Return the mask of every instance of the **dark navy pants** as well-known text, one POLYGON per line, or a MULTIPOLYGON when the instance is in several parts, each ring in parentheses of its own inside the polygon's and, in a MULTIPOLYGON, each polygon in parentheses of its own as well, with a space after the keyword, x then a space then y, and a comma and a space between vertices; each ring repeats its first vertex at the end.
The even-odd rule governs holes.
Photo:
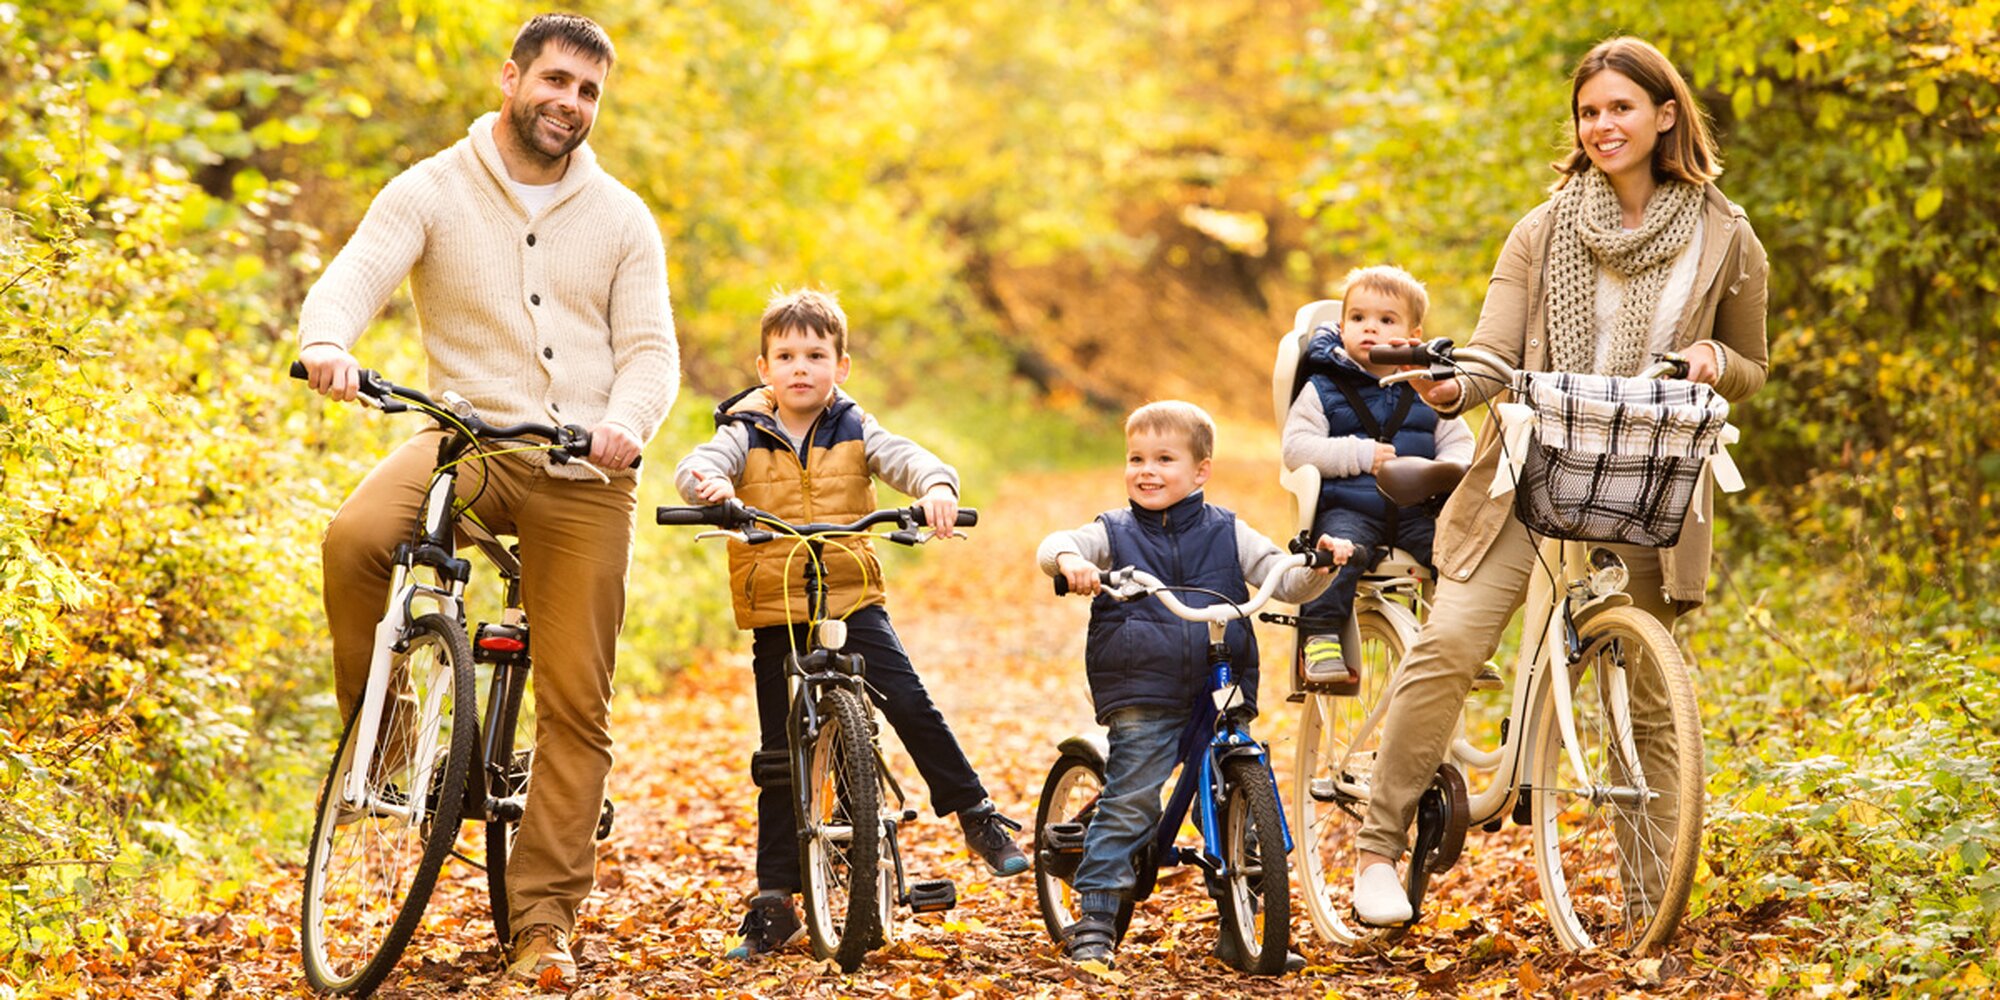
MULTIPOLYGON (((1338 634, 1351 614, 1359 579, 1369 569, 1377 547, 1392 543, 1386 518, 1342 508, 1323 510, 1314 522, 1313 540, 1324 534, 1347 539, 1357 547, 1356 557, 1334 570, 1332 582, 1322 594, 1300 606, 1300 616, 1327 620, 1331 625, 1304 627, 1306 634, 1338 634)), ((1431 564, 1435 525, 1434 517, 1405 514, 1399 518, 1393 545, 1409 552, 1419 561, 1427 565, 1431 564)))
MULTIPOLYGON (((988 795, 939 710, 935 707, 895 633, 884 608, 878 605, 857 610, 846 619, 848 634, 844 651, 861 655, 866 662, 865 677, 874 701, 906 748, 926 784, 936 812, 941 817, 981 803, 988 795)), ((753 668, 763 751, 784 751, 787 747, 786 718, 789 707, 783 663, 795 640, 800 651, 806 648, 805 626, 767 626, 753 630, 753 668)), ((790 788, 763 788, 758 793, 757 873, 759 889, 799 891, 802 886, 796 819, 790 788)))

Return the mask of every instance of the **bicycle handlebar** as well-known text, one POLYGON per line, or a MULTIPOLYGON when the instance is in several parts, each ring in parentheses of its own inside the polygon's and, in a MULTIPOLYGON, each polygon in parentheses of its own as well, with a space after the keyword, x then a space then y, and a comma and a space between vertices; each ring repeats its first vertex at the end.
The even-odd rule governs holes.
MULTIPOLYGON (((1379 364, 1429 366, 1429 368, 1395 372, 1378 380, 1382 386, 1424 378, 1439 382, 1458 374, 1462 367, 1461 362, 1469 362, 1491 370, 1502 380, 1511 384, 1517 371, 1493 352, 1468 346, 1456 346, 1447 338, 1440 337, 1420 344, 1406 345, 1378 345, 1369 350, 1369 361, 1379 364)), ((1687 378, 1690 366, 1683 356, 1673 353, 1658 355, 1656 361, 1633 377, 1642 379, 1671 378, 1687 378)))
MULTIPOLYGON (((1129 566, 1117 569, 1099 572, 1099 580, 1115 600, 1128 600, 1147 595, 1155 596, 1176 616, 1192 622, 1225 622, 1239 618, 1247 618, 1267 603, 1284 573, 1295 568, 1314 568, 1334 565, 1334 553, 1324 550, 1312 549, 1285 557, 1274 564, 1259 587, 1241 604, 1226 602, 1199 608, 1191 608, 1177 598, 1170 587, 1153 575, 1129 566)), ((1056 596, 1068 596, 1068 578, 1059 573, 1052 579, 1056 596)))
MULTIPOLYGON (((889 523, 897 524, 900 530, 881 536, 901 544, 916 544, 914 529, 929 526, 922 506, 877 510, 849 524, 812 523, 795 524, 731 498, 718 504, 698 506, 659 506, 656 510, 656 523, 663 525, 707 525, 738 532, 745 543, 758 544, 784 536, 803 536, 865 532, 874 525, 889 523), (775 531, 758 529, 759 524, 771 526, 775 531)), ((978 510, 970 508, 960 508, 954 522, 957 527, 977 526, 978 510)))
MULTIPOLYGON (((588 430, 578 425, 553 426, 529 422, 503 427, 496 427, 486 422, 475 412, 454 413, 434 401, 423 392, 394 384, 370 368, 359 371, 359 392, 384 412, 403 412, 413 404, 445 426, 459 426, 478 438, 493 440, 540 438, 551 443, 550 459, 557 464, 564 464, 571 458, 587 458, 591 448, 591 436, 588 430)), ((291 362, 288 373, 293 379, 305 380, 310 375, 302 361, 291 362)), ((636 468, 641 464, 636 456, 629 467, 636 468)))

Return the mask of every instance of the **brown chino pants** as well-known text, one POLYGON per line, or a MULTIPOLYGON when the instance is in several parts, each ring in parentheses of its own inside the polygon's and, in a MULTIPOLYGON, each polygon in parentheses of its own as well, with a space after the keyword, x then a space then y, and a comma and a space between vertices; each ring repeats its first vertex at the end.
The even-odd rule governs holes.
MULTIPOLYGON (((636 505, 636 479, 558 480, 520 455, 504 455, 463 465, 456 493, 474 499, 473 511, 491 531, 518 535, 522 567, 522 600, 531 624, 536 728, 534 778, 509 868, 511 925, 517 929, 548 923, 572 932, 576 909, 594 885, 594 835, 612 757, 608 720, 616 641, 622 621, 636 505)), ((418 434, 374 468, 337 512, 323 540, 324 599, 334 643, 336 692, 343 719, 351 715, 362 696, 371 657, 374 628, 387 604, 393 548, 409 536, 434 468, 441 431, 418 434)))
MULTIPOLYGON (((1525 599, 1532 574, 1541 572, 1531 534, 1512 514, 1467 581, 1439 580, 1430 614, 1404 660, 1391 691, 1380 750, 1372 776, 1367 816, 1356 841, 1359 849, 1398 859, 1408 849, 1408 834, 1420 798, 1445 755, 1476 672, 1495 652, 1506 626, 1525 599)), ((1675 753, 1668 696, 1660 672, 1642 665, 1628 677, 1634 733, 1647 775, 1668 775, 1674 772, 1675 753)), ((1657 549, 1611 544, 1629 570, 1628 592, 1636 606, 1671 628, 1678 609, 1664 596, 1661 562, 1657 549)), ((1647 808, 1650 830, 1671 830, 1679 804, 1664 797, 1647 808)), ((1645 881, 1646 899, 1657 899, 1660 874, 1653 865, 1624 875, 1645 881)), ((1631 830, 1618 830, 1628 857, 1658 856, 1630 849, 1631 830)))

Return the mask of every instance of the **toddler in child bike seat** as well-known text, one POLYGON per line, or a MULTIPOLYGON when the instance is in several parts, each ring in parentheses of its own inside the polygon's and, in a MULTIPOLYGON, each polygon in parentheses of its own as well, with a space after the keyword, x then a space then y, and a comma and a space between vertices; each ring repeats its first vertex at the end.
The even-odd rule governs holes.
MULTIPOLYGON (((1208 504, 1200 488, 1209 479, 1215 434, 1212 421, 1199 407, 1175 400, 1144 405, 1128 417, 1125 478, 1129 507, 1107 512, 1080 528, 1049 534, 1036 553, 1042 571, 1066 578, 1070 591, 1094 595, 1085 655, 1087 679, 1098 723, 1109 727, 1107 774, 1074 881, 1081 913, 1067 944, 1074 961, 1108 961, 1114 948, 1116 910, 1137 884, 1130 858, 1160 822, 1162 791, 1177 758, 1179 741, 1197 701, 1208 694, 1207 633, 1204 625, 1181 620, 1156 601, 1122 603, 1102 594, 1098 571, 1131 566, 1152 574, 1170 586, 1202 588, 1242 602, 1286 552, 1225 509, 1208 504)), ((1248 621, 1230 622, 1225 638, 1244 703, 1228 711, 1256 714, 1258 649, 1248 621)), ((1324 588, 1326 570, 1294 569, 1284 576, 1274 597, 1291 603, 1310 598, 1324 588)), ((1192 608, 1214 604, 1217 598, 1194 590, 1177 594, 1192 608)), ((1322 535, 1317 545, 1347 558, 1353 547, 1322 535)))
POLYGON ((1408 343, 1420 338, 1428 299, 1423 285, 1402 268, 1380 265, 1356 269, 1348 275, 1339 324, 1319 327, 1308 344, 1302 368, 1309 375, 1289 410, 1282 433, 1285 468, 1315 465, 1322 478, 1313 532, 1350 540, 1363 555, 1342 565, 1323 594, 1301 606, 1306 680, 1337 693, 1354 694, 1361 679, 1350 675, 1338 638, 1352 609, 1359 580, 1393 545, 1426 564, 1430 563, 1436 511, 1429 504, 1399 508, 1376 490, 1375 473, 1385 459, 1407 455, 1469 464, 1473 454, 1473 436, 1460 418, 1442 418, 1406 384, 1383 388, 1376 381, 1396 369, 1369 360, 1369 349, 1379 345, 1408 343))
MULTIPOLYGON (((846 318, 832 294, 806 290, 774 296, 761 319, 761 345, 755 363, 761 383, 724 400, 716 410, 717 433, 677 465, 676 486, 689 503, 718 503, 732 497, 791 521, 849 522, 876 510, 875 478, 918 500, 938 535, 950 536, 957 512, 958 478, 955 470, 918 444, 884 429, 838 387, 850 374, 846 318)), ((1029 864, 1010 834, 1020 826, 999 813, 914 669, 885 612, 881 567, 867 539, 847 539, 827 550, 823 574, 828 612, 847 621, 847 650, 863 655, 869 690, 914 760, 940 816, 957 813, 970 850, 998 876, 1021 875, 1029 864)), ((788 572, 788 546, 730 544, 730 583, 737 625, 753 631, 753 666, 763 752, 783 753, 787 747, 785 658, 789 649, 804 648, 807 602, 796 559, 788 572)), ((798 941, 804 932, 790 901, 802 884, 795 816, 786 789, 765 787, 758 794, 757 896, 739 929, 744 941, 730 957, 751 957, 798 941)))

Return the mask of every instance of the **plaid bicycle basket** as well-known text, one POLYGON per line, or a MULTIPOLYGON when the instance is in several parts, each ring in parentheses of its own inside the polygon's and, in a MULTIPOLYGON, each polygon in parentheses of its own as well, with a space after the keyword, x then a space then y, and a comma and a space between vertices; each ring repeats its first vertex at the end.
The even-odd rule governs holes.
POLYGON ((1719 449, 1729 410, 1728 403, 1707 385, 1680 380, 1639 379, 1562 373, 1521 373, 1517 393, 1534 411, 1535 423, 1516 491, 1515 513, 1528 528, 1546 537, 1669 548, 1678 540, 1705 463, 1719 449))

